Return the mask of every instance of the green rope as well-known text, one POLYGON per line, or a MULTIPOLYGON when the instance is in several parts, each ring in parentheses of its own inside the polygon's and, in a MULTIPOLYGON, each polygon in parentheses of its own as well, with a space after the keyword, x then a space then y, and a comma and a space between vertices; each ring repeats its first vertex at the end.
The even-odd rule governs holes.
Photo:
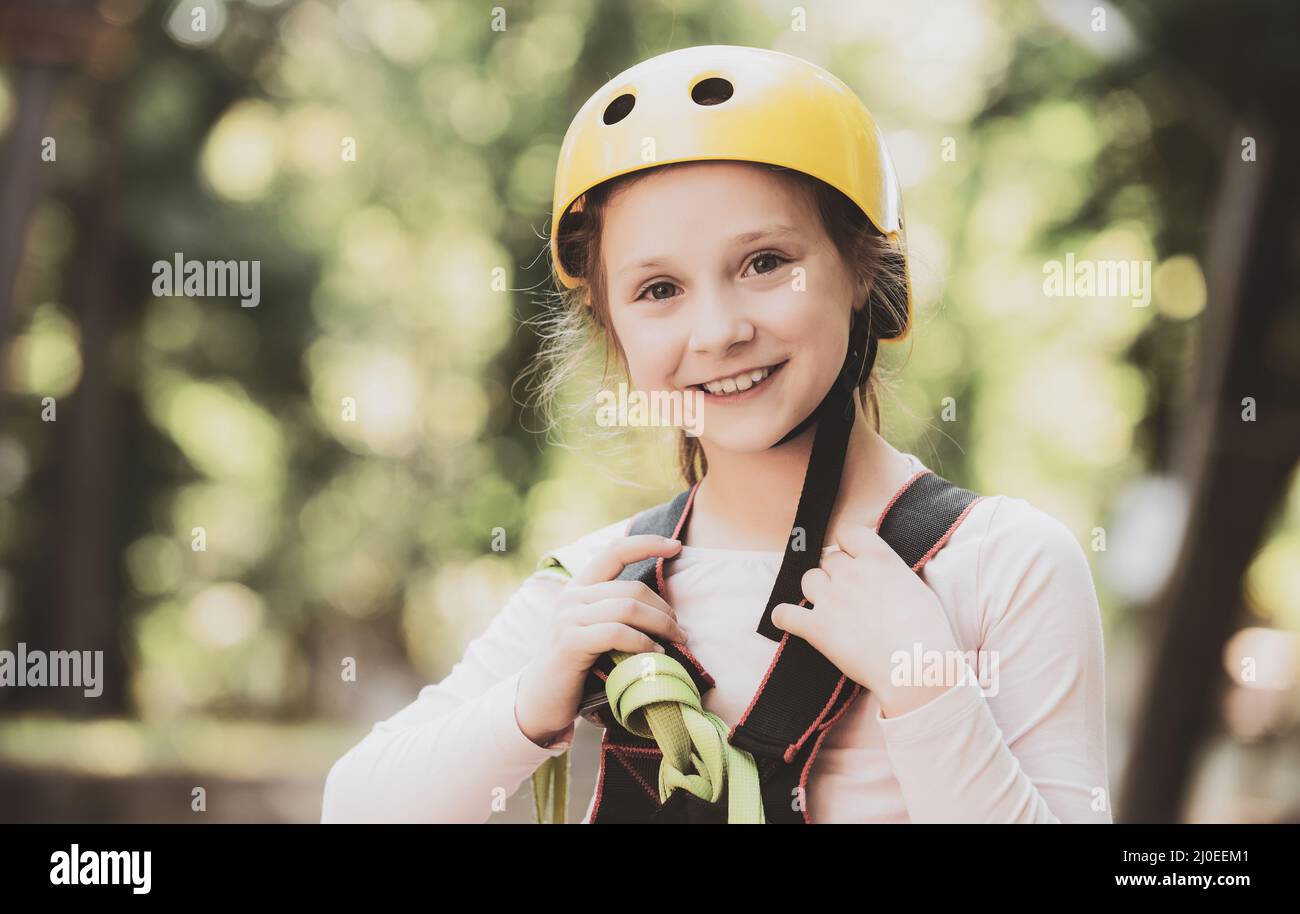
POLYGON ((616 651, 612 654, 617 663, 605 683, 613 717, 630 732, 656 741, 663 753, 658 780, 660 803, 666 802, 673 791, 681 788, 708 802, 717 802, 726 792, 729 824, 763 824, 764 818, 758 769, 751 754, 728 743, 728 726, 717 715, 704 711, 698 689, 685 667, 669 656, 652 652, 634 655, 616 651))
MULTIPOLYGON (((728 743, 728 727, 721 718, 703 709, 698 689, 685 668, 673 658, 652 651, 635 655, 614 651, 616 663, 605 684, 613 717, 631 733, 656 741, 663 754, 657 783, 661 804, 677 789, 683 789, 708 802, 717 802, 726 793, 730 824, 760 824, 765 823, 757 765, 751 754, 728 743)), ((550 809, 549 823, 564 823, 568 775, 568 752, 545 761, 533 775, 536 822, 547 823, 546 810, 550 809)))
MULTIPOLYGON (((728 743, 728 727, 718 716, 703 709, 699 690, 685 668, 671 657, 655 652, 636 654, 613 651, 616 664, 606 682, 606 692, 614 718, 631 733, 655 740, 663 754, 657 785, 662 805, 676 789, 683 789, 711 803, 727 795, 729 824, 761 824, 765 822, 758 769, 751 754, 728 743)), ((564 824, 568 789, 569 752, 547 759, 532 775, 535 821, 540 824, 564 824)), ((539 568, 549 568, 569 578, 571 573, 557 557, 548 554, 539 563, 539 568)))
POLYGON ((563 824, 565 820, 567 803, 568 771, 569 751, 561 755, 547 759, 532 775, 534 799, 535 822, 539 824, 563 824))

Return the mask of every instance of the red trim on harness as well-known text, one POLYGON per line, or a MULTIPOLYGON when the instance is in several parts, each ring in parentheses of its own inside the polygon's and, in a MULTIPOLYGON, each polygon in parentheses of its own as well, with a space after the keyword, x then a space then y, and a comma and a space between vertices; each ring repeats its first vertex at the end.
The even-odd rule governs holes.
MULTIPOLYGON (((777 650, 755 693, 741 718, 728 735, 729 741, 734 734, 736 727, 745 723, 766 688, 772 672, 781 656, 789 637, 788 633, 783 636, 777 650)), ((846 677, 842 677, 841 681, 834 692, 831 700, 795 745, 786 749, 785 759, 788 764, 793 753, 797 752, 820 722, 822 718, 833 705, 841 690, 846 677)), ((889 500, 876 523, 877 534, 882 522, 897 501, 914 482, 931 471, 927 468, 918 471, 908 478, 889 500)), ((803 598, 798 605, 802 606, 808 604, 807 598, 803 598)))
MULTIPOLYGON (((700 676, 712 687, 716 687, 716 681, 695 656, 683 642, 672 642, 677 649, 692 662, 700 676)), ((700 485, 698 481, 690 490, 686 503, 675 527, 672 538, 680 540, 680 535, 690 514, 694 499, 700 485)), ((665 557, 660 556, 656 562, 656 580, 658 595, 663 597, 666 586, 664 574, 665 557)))
POLYGON ((587 819, 587 824, 593 824, 599 810, 602 800, 606 769, 605 758, 605 748, 606 740, 603 733, 602 735, 600 761, 598 773, 598 779, 595 794, 590 812, 587 819))
POLYGON ((976 504, 983 500, 984 496, 976 496, 954 521, 943 535, 934 545, 911 569, 917 573, 947 542, 955 531, 963 522, 976 504))
POLYGON ((823 742, 834 725, 839 721, 863 690, 857 683, 853 683, 853 691, 845 702, 840 711, 824 724, 818 737, 801 772, 800 779, 798 785, 802 792, 804 800, 804 807, 801 811, 806 824, 814 824, 809 807, 807 785, 812 767, 823 742))
MULTIPOLYGON (((686 503, 674 529, 672 539, 680 539, 680 534, 689 515, 699 485, 698 481, 690 490, 686 503)), ((665 581, 663 573, 665 557, 660 556, 656 563, 656 577, 658 589, 661 596, 665 587, 665 581)))
POLYGON ((610 742, 607 751, 613 754, 628 770, 653 800, 657 805, 660 801, 657 787, 649 784, 635 769, 629 760, 624 757, 624 752, 642 754, 661 755, 661 751, 649 752, 641 748, 622 747, 610 742))
POLYGON ((602 740, 598 780, 595 796, 586 824, 594 824, 602 803, 606 769, 606 757, 611 751, 614 756, 653 799, 657 803, 659 803, 658 788, 648 784, 628 761, 622 757, 623 751, 651 755, 662 755, 662 750, 620 746, 607 739, 609 730, 605 730, 602 740))
MULTIPOLYGON (((731 741, 737 727, 744 724, 766 688, 771 675, 789 640, 790 635, 787 631, 782 637, 777 649, 755 692, 741 717, 729 732, 727 741, 731 741)), ((798 605, 802 606, 808 603, 805 596, 798 605)))
POLYGON ((605 745, 606 741, 603 733, 602 735, 600 762, 598 772, 598 780, 594 797, 590 812, 587 818, 587 824, 593 824, 599 810, 602 800, 606 769, 605 758, 605 745))
POLYGON ((907 480, 891 498, 882 511, 875 526, 875 530, 878 535, 881 524, 899 498, 911 487, 914 482, 932 471, 927 468, 916 472, 907 480))
MULTIPOLYGON (((807 796, 807 786, 814 763, 827 736, 865 689, 859 684, 842 675, 830 699, 809 728, 782 756, 788 765, 815 732, 817 737, 800 773, 798 785, 803 794, 804 806, 801 813, 806 824, 814 824, 807 796), (847 683, 853 689, 832 716, 821 720, 834 708, 847 683)), ((657 789, 644 780, 623 753, 662 757, 662 749, 636 746, 621 746, 610 741, 607 729, 602 738, 600 772, 595 796, 588 822, 594 822, 602 803, 607 754, 611 752, 655 801, 660 802, 657 789)), ((776 652, 745 712, 728 734, 728 743, 733 739, 737 727, 745 723, 767 686, 771 675, 790 638, 788 631, 783 636, 776 652)), ((933 546, 911 569, 916 573, 941 549, 984 496, 976 496, 933 546)), ((875 528, 878 535, 883 521, 903 494, 919 479, 932 471, 924 469, 912 475, 893 495, 882 511, 875 528)), ((678 539, 689 515, 699 482, 693 485, 673 536, 678 539)), ((684 644, 674 644, 690 659, 710 685, 717 684, 684 644)), ((661 597, 665 588, 664 568, 665 557, 660 557, 656 563, 656 581, 661 597)), ((805 597, 798 605, 809 605, 805 597)))
POLYGON ((783 755, 783 760, 788 764, 792 762, 794 757, 813 732, 823 726, 828 727, 832 721, 838 719, 839 713, 823 725, 822 720, 825 716, 831 710, 842 693, 846 682, 850 682, 847 676, 842 675, 828 702, 819 713, 810 727, 800 737, 797 742, 786 749, 783 755))
MULTIPOLYGON (((854 691, 846 701, 838 713, 824 724, 804 766, 800 777, 799 786, 803 791, 805 802, 802 812, 805 824, 814 824, 807 799, 807 781, 818 753, 826 737, 834 725, 840 720, 863 690, 859 684, 854 683, 854 691)), ((912 569, 916 572, 945 545, 955 531, 967 517, 972 509, 985 496, 977 496, 963 511, 938 541, 912 569)), ((889 503, 877 524, 877 531, 884 518, 899 496, 918 478, 923 475, 927 470, 918 473, 911 478, 889 503)))
POLYGON ((677 649, 693 663, 699 673, 706 681, 710 687, 716 687, 716 681, 707 670, 703 667, 701 663, 686 646, 684 642, 673 642, 677 649))
MULTIPOLYGON (((589 825, 596 819, 603 799, 603 790, 606 768, 606 756, 611 752, 656 803, 660 802, 658 789, 644 780, 631 763, 624 757, 624 753, 631 753, 662 757, 662 749, 634 746, 622 746, 609 740, 609 728, 602 733, 601 752, 598 781, 595 797, 588 820, 589 825)), ((717 683, 684 643, 673 642, 674 646, 695 666, 698 673, 712 687, 717 683)), ((673 538, 679 539, 692 506, 699 485, 698 481, 691 489, 685 506, 673 532, 673 538)), ((655 568, 657 591, 662 598, 665 588, 664 566, 666 558, 661 556, 656 561, 655 568)), ((623 535, 627 536, 635 520, 635 514, 624 527, 623 535)), ((594 673, 603 681, 607 681, 607 674, 597 668, 594 673)))
MULTIPOLYGON (((835 705, 842 693, 845 683, 851 681, 842 675, 830 698, 809 727, 793 745, 787 747, 783 754, 783 759, 788 765, 802 747, 812 733, 820 727, 829 725, 831 721, 838 719, 838 713, 829 721, 823 722, 823 718, 835 705)), ((760 697, 790 636, 787 632, 783 637, 777 651, 756 692, 741 718, 731 729, 728 734, 728 741, 731 742, 738 727, 745 723, 760 697)), ((806 598, 800 601, 801 606, 807 603, 806 598)), ((859 687, 854 682, 854 688, 859 687)))

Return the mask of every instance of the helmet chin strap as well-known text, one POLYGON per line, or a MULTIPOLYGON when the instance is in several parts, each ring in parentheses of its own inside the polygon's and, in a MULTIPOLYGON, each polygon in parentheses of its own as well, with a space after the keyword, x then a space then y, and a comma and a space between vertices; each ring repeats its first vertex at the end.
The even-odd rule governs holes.
POLYGON ((771 618, 773 608, 782 603, 799 604, 803 598, 801 582, 805 572, 819 565, 830 516, 838 495, 850 435, 856 416, 854 392, 873 367, 877 351, 878 339, 870 330, 866 315, 856 310, 852 314, 848 351, 842 368, 831 388, 813 412, 772 447, 780 446, 798 435, 815 422, 817 427, 793 525, 783 561, 757 631, 773 641, 780 641, 785 632, 775 626, 771 618))
POLYGON ((874 335, 870 335, 866 320, 856 308, 852 313, 848 351, 843 365, 835 383, 817 407, 806 417, 771 447, 779 447, 798 436, 824 415, 827 408, 841 385, 846 386, 850 397, 873 367, 878 341, 874 335))

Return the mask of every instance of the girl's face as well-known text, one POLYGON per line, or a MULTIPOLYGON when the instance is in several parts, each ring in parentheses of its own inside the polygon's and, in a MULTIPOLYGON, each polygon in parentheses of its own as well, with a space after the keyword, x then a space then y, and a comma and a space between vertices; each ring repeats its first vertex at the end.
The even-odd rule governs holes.
POLYGON ((828 391, 842 365, 847 347, 850 307, 864 299, 810 201, 795 181, 756 165, 734 162, 701 162, 674 166, 651 174, 614 193, 605 210, 602 249, 610 323, 624 351, 634 390, 703 393, 702 443, 729 451, 756 452, 770 447, 813 410, 828 391))

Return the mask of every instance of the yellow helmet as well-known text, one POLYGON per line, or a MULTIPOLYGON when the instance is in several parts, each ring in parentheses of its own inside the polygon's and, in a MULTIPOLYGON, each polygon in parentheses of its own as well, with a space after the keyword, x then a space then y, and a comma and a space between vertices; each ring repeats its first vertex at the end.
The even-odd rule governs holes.
POLYGON ((819 66, 785 53, 751 47, 712 45, 677 50, 651 58, 615 76, 592 95, 575 116, 566 133, 560 152, 554 189, 550 245, 556 272, 567 289, 582 283, 565 269, 559 250, 560 227, 572 204, 599 183, 628 173, 670 163, 709 160, 749 161, 787 167, 815 177, 844 193, 904 256, 908 321, 891 342, 902 340, 910 329, 912 310, 911 274, 906 259, 900 185, 879 130, 867 108, 845 83, 819 66))

